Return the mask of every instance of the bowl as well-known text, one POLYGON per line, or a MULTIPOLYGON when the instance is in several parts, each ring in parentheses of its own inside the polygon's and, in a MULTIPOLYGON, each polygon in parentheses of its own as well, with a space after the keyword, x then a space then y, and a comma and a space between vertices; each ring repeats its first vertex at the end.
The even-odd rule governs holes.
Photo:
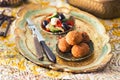
POLYGON ((63 12, 55 12, 53 13, 52 13, 44 15, 46 17, 42 17, 44 18, 41 20, 41 27, 44 32, 51 34, 59 35, 67 33, 72 30, 74 29, 75 25, 74 26, 75 22, 74 17, 69 14, 67 14, 63 12))

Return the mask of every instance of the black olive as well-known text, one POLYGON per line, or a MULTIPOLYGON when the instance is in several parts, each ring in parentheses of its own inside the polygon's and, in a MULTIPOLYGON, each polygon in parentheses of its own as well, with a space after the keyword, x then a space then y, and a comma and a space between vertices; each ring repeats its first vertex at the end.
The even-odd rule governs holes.
POLYGON ((42 24, 42 25, 45 29, 46 26, 49 22, 45 20, 44 20, 42 24))
POLYGON ((65 19, 65 16, 61 13, 59 13, 59 19, 61 20, 65 19))
POLYGON ((62 28, 66 31, 70 29, 70 26, 65 23, 62 23, 62 28))

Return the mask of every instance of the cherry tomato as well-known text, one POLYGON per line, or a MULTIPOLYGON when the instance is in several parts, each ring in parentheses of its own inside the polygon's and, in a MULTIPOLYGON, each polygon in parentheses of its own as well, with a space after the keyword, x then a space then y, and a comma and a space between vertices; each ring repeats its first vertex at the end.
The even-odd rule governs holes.
POLYGON ((67 19, 66 24, 73 26, 74 26, 74 21, 72 20, 68 20, 67 19))
POLYGON ((62 27, 62 23, 59 19, 58 21, 57 19, 56 26, 61 27, 62 27))

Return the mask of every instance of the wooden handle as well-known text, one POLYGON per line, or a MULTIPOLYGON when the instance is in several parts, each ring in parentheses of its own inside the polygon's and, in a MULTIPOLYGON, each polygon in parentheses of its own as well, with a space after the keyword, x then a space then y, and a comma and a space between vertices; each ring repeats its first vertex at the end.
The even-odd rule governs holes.
POLYGON ((38 59, 42 61, 44 57, 43 58, 43 54, 44 52, 42 47, 36 36, 34 36, 34 42, 37 55, 38 59))
POLYGON ((40 41, 40 42, 42 45, 44 51, 46 55, 50 61, 56 63, 56 58, 52 51, 50 49, 45 43, 44 41, 40 41))

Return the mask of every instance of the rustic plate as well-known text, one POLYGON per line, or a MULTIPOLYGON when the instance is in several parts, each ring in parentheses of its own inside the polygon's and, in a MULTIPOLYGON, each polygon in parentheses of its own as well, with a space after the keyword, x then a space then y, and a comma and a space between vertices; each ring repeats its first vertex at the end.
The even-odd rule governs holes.
POLYGON ((109 38, 107 34, 106 36, 106 32, 103 25, 100 23, 98 19, 91 15, 85 12, 79 10, 70 6, 66 8, 67 7, 60 7, 58 8, 50 6, 44 7, 39 6, 41 5, 27 5, 29 6, 25 6, 19 11, 18 16, 19 17, 16 22, 16 27, 15 31, 16 39, 16 44, 21 54, 29 60, 36 64, 46 68, 50 68, 54 70, 57 70, 71 72, 77 73, 84 72, 90 72, 97 71, 103 69, 110 60, 112 56, 111 52, 110 54, 111 48, 109 43, 109 38), (88 58, 84 60, 80 61, 72 62, 74 61, 67 61, 58 57, 56 50, 56 45, 58 41, 59 38, 65 35, 57 35, 47 34, 40 28, 41 26, 41 22, 42 18, 46 16, 46 14, 54 13, 55 12, 64 12, 73 16, 74 18, 75 16, 75 30, 80 31, 84 31, 88 34, 94 45, 94 50, 92 55, 88 58), (35 48, 32 33, 28 28, 27 24, 26 23, 26 18, 31 18, 37 27, 38 29, 45 39, 45 41, 46 43, 56 56, 57 60, 57 62, 55 63, 50 62, 44 54, 44 58, 45 57, 43 61, 39 61, 36 56, 35 48))

